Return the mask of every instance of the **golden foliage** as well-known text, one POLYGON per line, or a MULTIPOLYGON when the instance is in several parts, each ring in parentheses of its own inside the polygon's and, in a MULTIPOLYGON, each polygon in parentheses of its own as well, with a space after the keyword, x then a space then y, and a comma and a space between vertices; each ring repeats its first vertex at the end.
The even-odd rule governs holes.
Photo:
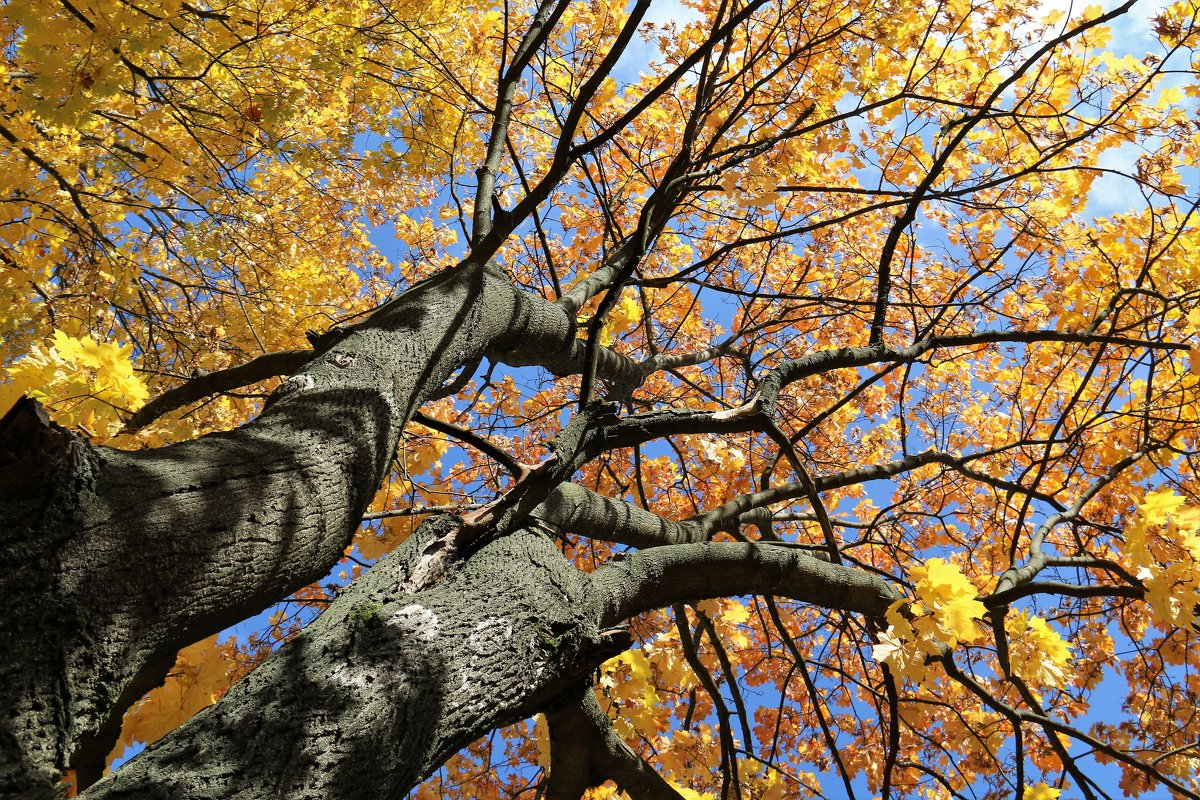
MULTIPOLYGON (((475 202, 511 210, 552 175, 537 212, 500 241, 493 260, 521 287, 551 300, 582 284, 615 252, 644 235, 646 248, 611 303, 596 342, 638 363, 679 356, 671 369, 652 369, 621 411, 738 409, 781 363, 882 345, 893 355, 818 369, 783 387, 773 412, 782 435, 693 433, 595 458, 574 479, 677 521, 766 488, 803 484, 780 441, 824 488, 771 501, 772 520, 719 532, 823 553, 832 537, 846 562, 888 576, 907 596, 871 622, 772 598, 720 598, 634 620, 638 646, 600 666, 597 693, 616 730, 685 797, 786 797, 812 796, 841 777, 910 797, 1009 792, 1013 761, 1023 760, 1026 798, 1046 800, 1074 792, 1074 767, 1119 760, 1123 791, 1147 791, 1163 777, 1197 792, 1195 699, 1200 682, 1190 664, 1200 593, 1200 226, 1198 222, 1200 15, 1195 0, 1176 1, 1150 19, 1089 24, 1109 11, 1096 5, 1067 14, 1013 1, 745 3, 746 17, 715 38, 731 4, 696 0, 678 20, 644 22, 617 69, 590 84, 633 10, 629 3, 572 2, 513 86, 494 197, 473 197, 494 124, 498 84, 533 16, 527 5, 430 2, 41 2, 12 0, 3 8, 0 121, 0 413, 23 392, 40 399, 59 422, 121 447, 155 446, 237 426, 259 411, 274 379, 168 415, 137 434, 118 434, 130 410, 191 376, 306 344, 305 332, 358 318, 400 289, 458 262, 468 245, 475 202), (933 338, 943 343, 910 357, 894 353, 933 338), (652 236, 646 209, 670 202, 652 236)), ((369 511, 415 510, 364 525, 347 556, 370 562, 400 545, 431 506, 489 502, 512 482, 486 455, 413 425, 369 511)), ((535 464, 578 402, 579 379, 489 365, 423 412, 478 433, 517 460, 535 464)), ((551 765, 542 724, 515 727, 454 757, 417 796, 517 796, 551 765)), ((233 656, 256 662, 282 635, 218 652, 212 639, 184 651, 169 683, 132 710, 122 741, 155 739, 218 694, 233 656)), ((613 557, 615 547, 564 532, 563 550, 585 572, 613 557)), ((586 324, 601 306, 594 296, 578 312, 586 324)), ((610 783, 587 796, 617 796, 610 783)))

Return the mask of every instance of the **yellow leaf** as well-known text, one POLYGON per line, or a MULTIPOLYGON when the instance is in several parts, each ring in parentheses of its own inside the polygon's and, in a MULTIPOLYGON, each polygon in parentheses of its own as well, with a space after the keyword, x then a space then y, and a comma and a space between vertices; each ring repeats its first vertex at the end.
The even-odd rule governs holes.
POLYGON ((1160 524, 1166 522, 1168 516, 1183 504, 1184 498, 1178 495, 1168 487, 1161 487, 1147 495, 1145 500, 1139 506, 1143 519, 1150 524, 1160 524))
POLYGON ((748 622, 750 618, 750 613, 747 607, 743 603, 736 601, 731 601, 725 608, 722 616, 726 622, 734 624, 742 624, 748 622))
POLYGON ((1061 795, 1061 790, 1050 787, 1042 781, 1037 784, 1032 786, 1027 785, 1025 788, 1024 800, 1055 800, 1061 795))
POLYGON ((878 642, 872 646, 872 655, 875 660, 888 665, 893 674, 918 682, 924 679, 926 654, 915 644, 904 639, 893 631, 886 631, 878 634, 878 642))
POLYGON ((1065 683, 1065 671, 1073 646, 1067 642, 1041 618, 1023 611, 1007 617, 1005 626, 1010 640, 1009 650, 1010 666, 1016 674, 1026 680, 1045 686, 1062 687, 1065 683))
POLYGON ((979 594, 978 590, 957 566, 939 558, 932 558, 922 566, 913 567, 911 573, 917 580, 915 587, 915 594, 930 610, 937 629, 941 634, 943 643, 951 647, 958 643, 975 641, 980 635, 976 621, 984 616, 986 609, 976 598, 979 594))
POLYGON ((639 650, 629 650, 618 657, 622 662, 628 665, 632 676, 639 679, 649 680, 651 676, 650 663, 644 654, 639 650))
POLYGON ((1159 96, 1157 105, 1161 108, 1179 104, 1184 98, 1184 91, 1179 87, 1172 86, 1162 89, 1159 96))
POLYGON ((670 783, 672 787, 679 795, 687 800, 712 800, 714 796, 709 793, 701 794, 689 787, 684 786, 672 781, 670 783))
POLYGON ((976 620, 981 620, 987 610, 982 603, 974 599, 954 599, 942 605, 934 607, 940 629, 953 641, 972 641, 980 636, 976 620))
POLYGON ((1195 563, 1187 558, 1159 569, 1151 569, 1148 576, 1144 573, 1139 574, 1147 588, 1146 600, 1154 611, 1157 618, 1167 625, 1179 627, 1185 627, 1195 621, 1195 609, 1200 602, 1200 574, 1195 563))
POLYGON ((602 345, 609 346, 616 336, 623 334, 637 325, 641 318, 641 308, 635 296, 631 293, 626 293, 625 297, 610 311, 606 318, 600 334, 599 340, 602 345))
POLYGON ((68 426, 83 425, 94 435, 113 435, 121 422, 118 410, 138 408, 149 396, 149 390, 132 368, 132 346, 97 341, 89 337, 75 338, 60 330, 54 330, 50 346, 34 345, 26 356, 15 363, 9 370, 8 383, 0 395, 0 402, 7 406, 24 392, 43 403, 58 423, 68 426))

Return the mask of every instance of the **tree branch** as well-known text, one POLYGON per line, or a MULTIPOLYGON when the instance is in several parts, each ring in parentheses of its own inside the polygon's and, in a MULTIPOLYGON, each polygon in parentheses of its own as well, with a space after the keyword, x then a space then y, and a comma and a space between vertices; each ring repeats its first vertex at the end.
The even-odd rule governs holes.
POLYGON ((429 544, 460 524, 450 516, 429 517, 397 551, 382 558, 299 635, 274 653, 222 698, 84 794, 83 798, 173 798, 177 800, 208 800, 212 798, 335 797, 346 783, 368 787, 372 797, 402 797, 458 750, 494 728, 519 721, 551 705, 607 659, 630 647, 628 631, 596 627, 597 606, 591 601, 587 579, 566 560, 547 537, 535 530, 522 530, 488 545, 446 582, 409 595, 403 589, 429 544))
POLYGON ((763 380, 758 392, 759 401, 765 412, 771 409, 782 387, 801 379, 833 370, 884 362, 905 363, 914 361, 932 350, 986 344, 1056 342, 1088 344, 1102 344, 1153 349, 1186 350, 1188 345, 1180 343, 1141 340, 1135 338, 1060 331, 1037 330, 1033 331, 981 331, 965 334, 952 334, 926 337, 907 347, 899 348, 880 343, 862 346, 823 350, 800 358, 787 361, 774 368, 763 380))
POLYGON ((643 612, 673 604, 725 596, 749 594, 777 595, 816 605, 877 616, 882 614, 892 600, 899 596, 888 582, 877 576, 851 567, 831 564, 793 549, 766 543, 714 542, 667 546, 640 551, 624 559, 605 564, 590 575, 604 608, 601 624, 614 624, 643 612))
POLYGON ((315 356, 313 350, 292 350, 264 354, 240 365, 217 371, 196 374, 182 384, 166 391, 142 407, 127 420, 121 433, 132 433, 148 425, 166 414, 213 395, 230 391, 271 378, 294 373, 315 356))
MULTIPOLYGON (((76 461, 64 462, 39 449, 37 425, 0 460, 0 528, 12 533, 0 541, 0 560, 21 568, 0 574, 0 587, 21 603, 0 620, 0 638, 31 649, 41 645, 43 625, 74 632, 59 643, 70 664, 52 659, 20 669, 0 666, 0 704, 30 709, 23 717, 0 719, 0 734, 27 747, 28 765, 13 768, 31 783, 51 782, 70 758, 85 785, 99 775, 126 707, 159 681, 180 648, 252 614, 326 574, 341 557, 392 460, 400 433, 419 405, 453 373, 494 345, 508 343, 553 356, 575 348, 573 322, 544 299, 517 290, 498 271, 466 262, 417 285, 356 324, 340 329, 325 349, 303 354, 307 360, 273 393, 260 417, 241 428, 166 447, 128 452, 94 445, 67 433, 76 461), (21 473, 44 476, 25 501, 13 496, 21 473), (31 591, 24 569, 43 575, 47 591, 31 591)), ((224 386, 293 365, 302 356, 290 351, 174 393, 158 410, 203 387, 224 386)))
POLYGON ((1060 45, 1092 28, 1105 23, 1128 12, 1136 0, 1128 0, 1124 4, 1084 22, 1044 43, 1008 76, 997 84, 986 98, 965 118, 960 120, 949 140, 934 160, 925 176, 914 190, 903 213, 896 218, 881 249, 876 301, 868 338, 871 344, 882 343, 890 289, 892 259, 903 232, 915 221, 919 207, 948 164, 951 156, 977 124, 988 118, 991 107, 1028 71, 1060 45))
POLYGON ((533 511, 532 515, 560 529, 600 540, 619 543, 638 548, 652 548, 666 545, 706 541, 710 531, 704 526, 688 522, 680 523, 669 520, 621 500, 598 494, 576 484, 564 483, 552 490, 546 500, 533 511))
POLYGON ((682 796, 655 770, 636 754, 614 731, 607 716, 601 708, 590 685, 584 685, 577 698, 546 711, 551 747, 551 765, 547 791, 547 800, 579 800, 586 790, 611 779, 634 800, 683 800, 682 796))

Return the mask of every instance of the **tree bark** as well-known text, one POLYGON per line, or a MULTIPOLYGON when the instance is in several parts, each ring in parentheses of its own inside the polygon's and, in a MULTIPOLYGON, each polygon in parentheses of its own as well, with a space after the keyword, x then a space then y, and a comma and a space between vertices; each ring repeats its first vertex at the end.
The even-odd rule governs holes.
POLYGON ((60 775, 74 767, 83 786, 98 778, 126 707, 163 679, 177 650, 252 614, 327 574, 346 549, 371 498, 388 470, 400 433, 415 409, 459 367, 487 353, 528 351, 562 368, 579 355, 571 317, 540 298, 517 291, 503 275, 489 266, 468 263, 416 286, 359 324, 328 337, 315 357, 274 392, 263 414, 242 428, 159 449, 128 452, 97 446, 51 423, 32 401, 21 401, 0 423, 0 597, 7 609, 0 622, 0 796, 34 796, 51 792, 60 775))
MULTIPOLYGON (((497 269, 469 263, 415 287, 353 327, 320 338, 315 356, 274 393, 261 416, 242 428, 159 449, 129 452, 98 446, 52 424, 34 401, 21 401, 0 423, 0 599, 7 605, 0 626, 0 797, 53 797, 61 774, 73 767, 83 788, 97 781, 127 707, 162 679, 178 649, 253 614, 328 573, 346 549, 376 489, 389 470, 400 433, 417 408, 459 368, 484 356, 566 372, 580 370, 587 348, 575 338, 573 304, 556 305, 517 290, 497 269)), ((555 443, 556 456, 523 477, 512 500, 453 522, 471 546, 449 559, 423 552, 438 525, 426 526, 402 554, 378 564, 297 640, 280 650, 221 701, 86 795, 93 797, 398 797, 478 735, 542 709, 599 663, 629 645, 616 626, 641 611, 670 603, 732 594, 771 593, 868 614, 880 614, 893 594, 882 579, 777 547, 704 543, 710 524, 669 522, 580 490, 560 489, 532 520, 529 513, 596 451, 690 430, 744 430, 757 424, 751 413, 661 410, 621 420, 606 406, 580 412, 555 443), (654 548, 587 576, 573 570, 542 532, 546 524, 585 528, 654 548)), ((643 375, 637 365, 607 350, 601 375, 626 388, 643 375)))
POLYGON ((630 645, 627 636, 604 635, 596 624, 599 614, 586 575, 573 568, 544 533, 523 528, 486 546, 435 587, 408 595, 401 589, 423 549, 435 535, 461 523, 445 516, 430 518, 396 553, 381 560, 308 628, 237 685, 221 701, 90 789, 85 798, 399 798, 458 750, 493 728, 524 719, 579 682, 597 665, 630 645))
MULTIPOLYGON (((626 650, 632 643, 622 621, 651 607, 761 590, 855 612, 880 615, 894 593, 879 577, 770 545, 732 543, 667 545, 585 574, 568 562, 542 524, 515 529, 452 566, 441 582, 415 592, 406 590, 424 559, 464 523, 454 517, 431 517, 395 553, 382 559, 311 625, 230 690, 224 698, 83 794, 85 800, 128 798, 319 798, 402 797, 458 750, 489 731, 546 710, 554 711, 560 740, 565 705, 578 702, 581 685, 603 661, 626 650)), ((557 786, 595 785, 612 776, 624 785, 644 784, 665 791, 611 736, 603 734, 607 754, 573 780, 564 774, 557 786)), ((590 725, 597 731, 604 729, 592 708, 590 725)), ((551 757, 572 761, 569 747, 551 757)))

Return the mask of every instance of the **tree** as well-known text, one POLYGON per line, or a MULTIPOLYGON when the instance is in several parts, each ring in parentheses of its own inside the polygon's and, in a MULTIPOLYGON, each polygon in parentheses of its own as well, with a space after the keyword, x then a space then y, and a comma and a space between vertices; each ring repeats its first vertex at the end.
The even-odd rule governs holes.
POLYGON ((1 576, 0 796, 54 796, 69 774, 89 797, 403 797, 610 797, 613 783, 633 798, 851 796, 1100 797, 1163 788, 1197 798, 1194 637, 1200 593, 1200 485, 1196 477, 1200 287, 1197 193, 1200 5, 1184 0, 1148 15, 1129 3, 1067 15, 1004 2, 696 2, 679 21, 653 21, 650 1, 536 4, 66 0, 54 5, 12 0, 4 13, 4 164, 0 459, 1 576), (99 781, 125 716, 160 734, 183 720, 142 698, 177 664, 204 709, 111 776, 99 781), (217 632, 288 598, 321 614, 283 643, 218 647, 217 632), (387 224, 402 249, 380 245, 387 224))

